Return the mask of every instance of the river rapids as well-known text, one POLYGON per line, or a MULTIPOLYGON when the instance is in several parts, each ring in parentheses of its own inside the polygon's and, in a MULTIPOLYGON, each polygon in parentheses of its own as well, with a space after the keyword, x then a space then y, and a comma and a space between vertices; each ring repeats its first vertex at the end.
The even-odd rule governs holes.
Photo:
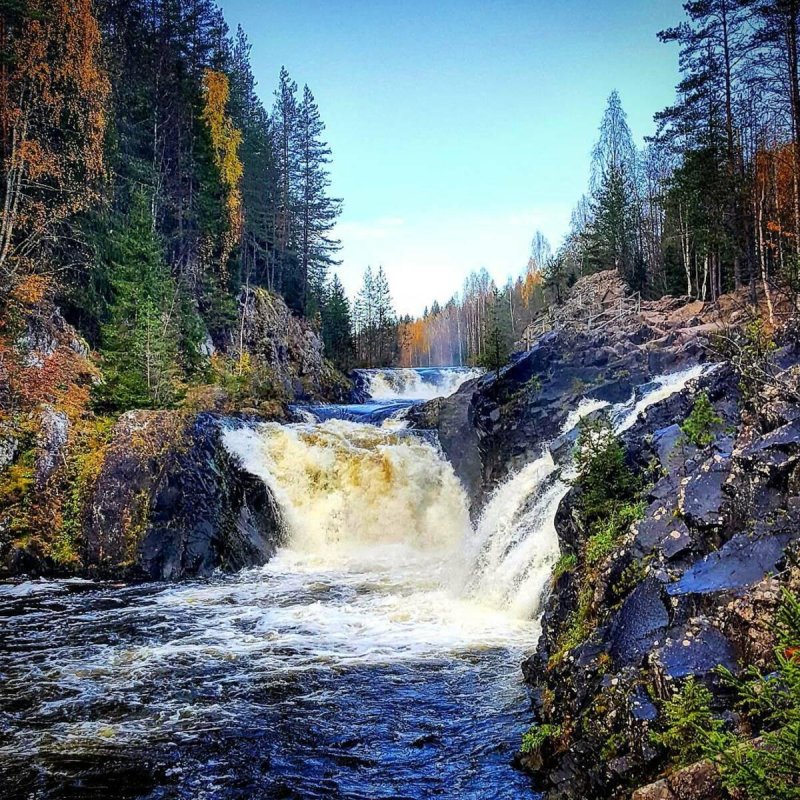
MULTIPOLYGON (((568 487, 548 450, 497 488, 474 527, 470 522, 464 490, 436 444, 405 429, 401 414, 410 402, 449 393, 476 374, 465 370, 421 371, 369 373, 372 400, 363 406, 309 408, 297 412, 302 422, 225 430, 225 447, 272 490, 286 529, 286 544, 266 566, 212 579, 172 585, 110 586, 81 581, 36 582, 0 587, 0 795, 6 798, 356 798, 501 800, 535 796, 526 778, 509 763, 531 718, 518 664, 535 646, 539 631, 536 616, 558 553, 554 514, 568 487)), ((686 372, 654 383, 646 394, 610 410, 619 430, 629 426, 647 404, 681 388, 696 372, 686 372)), ((599 404, 584 402, 571 413, 565 432, 599 404)))

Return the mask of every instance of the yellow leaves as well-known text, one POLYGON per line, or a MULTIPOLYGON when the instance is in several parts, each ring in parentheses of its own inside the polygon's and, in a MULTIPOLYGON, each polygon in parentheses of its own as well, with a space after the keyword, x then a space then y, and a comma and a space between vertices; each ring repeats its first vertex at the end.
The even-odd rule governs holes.
POLYGON ((223 267, 240 233, 243 220, 242 215, 242 199, 240 185, 243 174, 243 165, 239 157, 239 149, 242 142, 242 133, 233 124, 227 113, 227 106, 230 94, 228 77, 224 73, 206 68, 203 78, 204 104, 202 117, 208 127, 215 163, 225 190, 229 232, 223 245, 223 267))

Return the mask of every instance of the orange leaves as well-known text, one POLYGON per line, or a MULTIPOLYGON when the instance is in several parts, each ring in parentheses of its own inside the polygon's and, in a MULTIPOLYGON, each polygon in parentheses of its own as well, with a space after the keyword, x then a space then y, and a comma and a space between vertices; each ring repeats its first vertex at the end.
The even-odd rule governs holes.
POLYGON ((0 95, 4 98, 0 121, 7 134, 0 150, 4 212, 0 218, 0 269, 10 274, 34 268, 37 247, 54 225, 89 207, 98 197, 99 182, 104 176, 104 133, 110 86, 100 62, 100 32, 92 11, 91 0, 34 0, 28 3, 29 17, 20 25, 11 42, 11 67, 3 73, 0 95), (23 263, 20 252, 29 254, 23 263))
POLYGON ((787 144, 767 150, 762 150, 757 153, 755 163, 755 196, 763 199, 766 215, 765 224, 766 232, 777 236, 766 242, 765 246, 775 249, 779 247, 782 238, 795 235, 794 214, 794 203, 795 187, 794 182, 795 154, 793 145, 787 144))
POLYGON ((40 275, 29 275, 25 277, 12 288, 10 295, 10 300, 24 308, 28 308, 36 305, 42 302, 49 290, 51 285, 51 281, 48 277, 40 275))

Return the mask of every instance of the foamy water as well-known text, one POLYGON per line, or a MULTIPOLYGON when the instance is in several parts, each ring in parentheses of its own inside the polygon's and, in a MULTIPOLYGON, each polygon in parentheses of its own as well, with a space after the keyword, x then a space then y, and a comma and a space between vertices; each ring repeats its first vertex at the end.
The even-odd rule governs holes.
POLYGON ((402 400, 428 400, 451 395, 464 383, 482 375, 484 370, 464 367, 443 367, 441 368, 423 368, 358 370, 364 381, 366 389, 373 401, 402 400))
MULTIPOLYGON (((530 718, 518 664, 538 640, 537 615, 559 550, 553 518, 568 487, 547 450, 496 488, 475 528, 471 527, 464 491, 437 446, 406 431, 338 419, 316 422, 226 429, 225 446, 272 491, 286 526, 286 544, 265 567, 187 584, 132 587, 95 586, 84 582, 34 582, 0 592, 5 647, 0 650, 0 776, 7 798, 80 796, 213 799, 225 797, 450 798, 510 800, 533 795, 525 779, 508 765, 530 718)), ((680 389, 699 372, 688 371, 656 381, 648 395, 610 409, 619 431, 628 428, 648 405, 680 389)), ((585 400, 570 414, 565 431, 601 405, 585 400)))

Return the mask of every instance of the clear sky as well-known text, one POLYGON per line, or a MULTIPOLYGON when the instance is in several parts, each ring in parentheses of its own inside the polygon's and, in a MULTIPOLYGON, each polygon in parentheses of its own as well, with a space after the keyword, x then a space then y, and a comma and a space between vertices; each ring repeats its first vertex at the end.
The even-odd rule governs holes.
POLYGON ((418 313, 435 298, 441 302, 460 289, 467 272, 485 266, 499 283, 526 265, 530 240, 538 227, 556 244, 566 230, 571 208, 585 190, 591 150, 608 94, 618 88, 636 140, 652 132, 652 114, 672 101, 677 74, 676 50, 657 41, 656 32, 682 19, 681 0, 267 0, 221 0, 230 28, 242 23, 252 44, 252 62, 260 94, 269 107, 280 67, 285 64, 300 87, 307 82, 317 98, 333 152, 333 192, 344 199, 344 210, 337 232, 343 243, 339 273, 352 297, 367 264, 385 266, 399 313, 418 313))

